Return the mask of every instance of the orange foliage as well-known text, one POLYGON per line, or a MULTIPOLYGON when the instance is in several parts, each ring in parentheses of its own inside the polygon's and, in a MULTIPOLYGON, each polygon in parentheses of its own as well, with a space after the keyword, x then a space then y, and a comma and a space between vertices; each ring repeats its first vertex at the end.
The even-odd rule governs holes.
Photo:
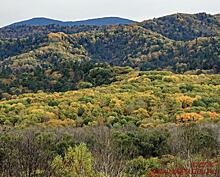
POLYGON ((194 121, 199 121, 203 119, 204 118, 201 114, 197 113, 182 113, 184 114, 180 114, 176 116, 176 120, 179 122, 183 122, 194 121))
POLYGON ((207 117, 213 120, 217 119, 219 115, 215 112, 200 112, 200 113, 203 117, 207 117))
POLYGON ((210 115, 211 119, 216 119, 217 115, 217 113, 215 112, 209 112, 209 117, 210 115))

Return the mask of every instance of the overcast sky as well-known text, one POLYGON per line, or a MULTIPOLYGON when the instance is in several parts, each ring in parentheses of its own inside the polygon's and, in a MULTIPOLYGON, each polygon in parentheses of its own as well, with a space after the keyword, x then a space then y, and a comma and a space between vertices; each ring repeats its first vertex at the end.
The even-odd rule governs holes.
POLYGON ((55 19, 68 21, 72 21, 91 18, 109 16, 115 16, 129 18, 133 20, 140 21, 151 18, 161 16, 178 12, 190 13, 205 12, 209 13, 214 14, 220 13, 220 0, 1 0, 0 13, 0 27, 18 21, 35 17, 46 17, 55 19))

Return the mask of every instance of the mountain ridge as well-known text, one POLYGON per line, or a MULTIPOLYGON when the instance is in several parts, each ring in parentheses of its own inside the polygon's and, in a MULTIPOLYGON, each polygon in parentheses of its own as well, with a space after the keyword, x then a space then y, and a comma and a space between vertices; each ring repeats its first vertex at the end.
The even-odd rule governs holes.
POLYGON ((57 20, 49 18, 43 17, 35 17, 37 18, 33 18, 26 20, 14 23, 8 26, 19 26, 23 25, 32 26, 44 26, 53 24, 63 26, 71 26, 90 25, 99 26, 106 25, 111 25, 126 24, 130 24, 135 22, 135 21, 124 18, 116 17, 104 17, 91 19, 76 21, 65 21, 57 20))
MULTIPOLYGON (((195 39, 201 37, 212 37, 220 34, 220 14, 212 15, 205 13, 190 14, 182 13, 177 13, 147 20, 140 22, 135 22, 128 24, 126 18, 124 22, 124 19, 112 17, 94 19, 83 21, 74 22, 75 26, 72 26, 73 23, 69 22, 56 21, 49 21, 52 19, 46 19, 42 25, 37 26, 18 22, 13 25, 0 28, 0 39, 5 39, 24 38, 29 37, 34 38, 37 36, 42 36, 46 37, 50 32, 63 32, 67 34, 72 34, 89 31, 95 31, 93 32, 102 31, 107 28, 111 28, 112 25, 109 26, 108 24, 114 24, 113 26, 120 24, 121 25, 140 26, 147 29, 160 34, 170 39, 177 41, 187 41, 195 39)), ((35 18, 36 21, 38 21, 42 18, 35 18)), ((33 22, 32 19, 29 23, 33 22)))

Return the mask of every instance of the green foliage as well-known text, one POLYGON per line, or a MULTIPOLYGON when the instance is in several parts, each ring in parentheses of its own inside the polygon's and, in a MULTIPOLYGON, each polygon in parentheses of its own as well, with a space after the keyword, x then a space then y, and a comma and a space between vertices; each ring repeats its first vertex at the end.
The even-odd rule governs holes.
MULTIPOLYGON (((51 54, 44 53, 45 56, 37 56, 38 58, 42 57, 46 57, 48 59, 47 61, 39 60, 36 58, 31 58, 31 61, 23 62, 23 58, 13 60, 11 64, 16 66, 16 72, 12 71, 14 69, 7 66, 7 70, 2 68, 5 66, 0 66, 3 70, 0 74, 3 78, 0 78, 0 88, 1 86, 0 94, 0 98, 10 98, 9 94, 20 94, 24 93, 37 92, 38 90, 49 91, 53 92, 56 91, 63 91, 79 89, 84 88, 88 88, 105 84, 109 84, 116 80, 117 75, 112 67, 107 64, 100 64, 88 61, 76 61, 78 60, 72 61, 66 58, 70 56, 62 56, 65 57, 61 60, 54 60, 53 57, 55 51, 47 51, 51 54), (96 69, 99 68, 99 70, 96 69)), ((9 65, 6 60, 5 65, 9 65)))
POLYGON ((36 36, 43 37, 47 36, 49 33, 54 32, 63 32, 67 34, 71 34, 83 32, 88 31, 95 31, 99 29, 99 27, 95 26, 84 26, 86 25, 70 27, 71 26, 61 26, 53 24, 45 26, 29 26, 25 25, 17 26, 8 26, 0 29, 0 39, 7 39, 24 38, 28 38, 33 39, 31 38, 36 38, 36 36))
POLYGON ((52 166, 55 172, 55 176, 68 177, 78 176, 79 177, 86 177, 84 176, 93 177, 100 176, 100 174, 96 174, 92 167, 93 159, 92 155, 91 154, 87 148, 85 144, 81 144, 73 148, 69 148, 65 154, 65 155, 63 158, 60 156, 55 157, 55 158, 52 163, 52 166))
POLYGON ((88 80, 94 85, 99 86, 97 85, 109 84, 114 81, 115 75, 115 74, 111 67, 107 68, 96 67, 96 68, 90 70, 88 76, 88 80))
POLYGON ((88 82, 80 82, 77 87, 79 89, 91 88, 93 85, 92 83, 88 82))
POLYGON ((156 18, 152 20, 148 20, 141 23, 141 24, 144 28, 149 29, 153 31, 163 35, 171 39, 177 40, 181 40, 185 41, 194 39, 199 37, 210 36, 215 36, 219 31, 219 22, 216 17, 208 14, 203 13, 193 14, 185 14, 177 13, 179 14, 175 14, 166 16, 160 18, 156 18))
POLYGON ((122 153, 129 154, 135 156, 152 157, 156 157, 167 153, 168 149, 167 139, 169 135, 170 134, 163 130, 154 130, 150 131, 136 130, 137 131, 119 132, 115 132, 114 136, 117 143, 119 147, 123 147, 124 152, 122 153))

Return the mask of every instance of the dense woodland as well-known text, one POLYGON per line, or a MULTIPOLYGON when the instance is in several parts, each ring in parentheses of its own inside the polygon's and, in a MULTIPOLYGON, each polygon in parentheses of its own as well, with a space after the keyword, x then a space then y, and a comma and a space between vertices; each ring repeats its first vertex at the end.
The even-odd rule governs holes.
POLYGON ((215 36, 219 34, 220 22, 218 15, 215 16, 204 13, 194 14, 195 15, 188 14, 184 14, 178 13, 178 14, 162 17, 157 19, 149 20, 142 22, 141 25, 145 28, 161 34, 171 39, 175 40, 179 40, 183 41, 192 40, 199 37, 208 37, 215 36))
MULTIPOLYGON (((36 94, 31 93, 2 99, 0 103, 0 120, 1 128, 0 137, 2 142, 0 146, 1 162, 0 170, 3 176, 62 176, 67 177, 86 176, 152 176, 156 169, 193 169, 189 162, 204 162, 215 163, 211 169, 216 173, 219 168, 217 164, 219 155, 220 87, 220 75, 185 75, 159 71, 139 72, 128 69, 116 76, 116 81, 112 84, 94 88, 86 88, 75 91, 59 92, 49 94, 41 91, 36 94)), ((208 176, 214 176, 211 171, 208 176)), ((202 168, 207 170, 207 165, 202 168)), ((87 86, 86 82, 81 84, 87 86)))
MULTIPOLYGON (((42 125, 65 124, 69 124, 76 127, 81 127, 89 125, 107 125, 111 127, 117 126, 121 126, 132 123, 138 127, 142 127, 155 126, 168 123, 180 123, 200 121, 218 121, 220 118, 220 99, 219 95, 220 91, 220 75, 179 75, 168 72, 159 72, 155 71, 143 72, 138 72, 128 69, 121 74, 115 76, 115 82, 109 85, 93 88, 86 88, 73 91, 50 93, 45 93, 41 91, 36 94, 30 93, 17 96, 13 95, 7 98, 2 99, 0 110, 0 124, 5 125, 20 126, 24 127, 37 124, 42 125), (127 75, 123 73, 128 72, 127 75)), ((80 82, 81 87, 91 86, 86 82, 80 82)), ((103 77, 99 78, 92 77, 92 79, 102 82, 103 77)), ((122 68, 115 68, 116 72, 122 72, 122 68)))
POLYGON ((7 26, 3 28, 0 29, 0 39, 9 39, 28 38, 34 38, 42 36, 46 37, 45 36, 52 32, 56 33, 57 32, 63 32, 67 34, 71 34, 89 31, 96 30, 97 30, 105 27, 97 26, 89 26, 85 25, 77 26, 69 27, 71 26, 62 26, 56 25, 50 24, 52 25, 42 26, 30 26, 26 25, 14 26, 7 26))
POLYGON ((176 14, 129 25, 61 27, 57 25, 41 26, 9 26, 0 29, 0 176, 7 177, 124 177, 167 176, 168 171, 174 176, 191 176, 185 171, 202 170, 206 176, 220 176, 220 136, 219 132, 220 122, 220 16, 201 13, 196 15, 182 14, 176 14))

